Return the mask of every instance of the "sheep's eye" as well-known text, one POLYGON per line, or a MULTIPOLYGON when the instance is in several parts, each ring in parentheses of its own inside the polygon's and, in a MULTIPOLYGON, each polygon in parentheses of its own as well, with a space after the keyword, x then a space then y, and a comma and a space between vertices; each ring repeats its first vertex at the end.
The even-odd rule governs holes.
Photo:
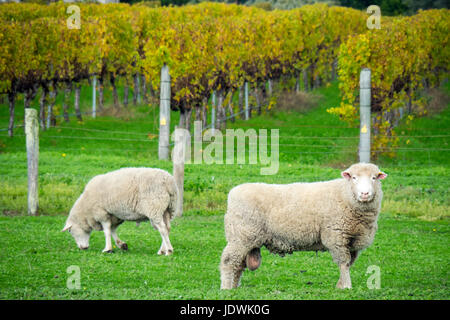
POLYGON ((356 177, 354 176, 351 178, 354 180, 356 180, 356 177))
POLYGON ((376 178, 374 177, 372 177, 372 180, 376 180, 376 178))

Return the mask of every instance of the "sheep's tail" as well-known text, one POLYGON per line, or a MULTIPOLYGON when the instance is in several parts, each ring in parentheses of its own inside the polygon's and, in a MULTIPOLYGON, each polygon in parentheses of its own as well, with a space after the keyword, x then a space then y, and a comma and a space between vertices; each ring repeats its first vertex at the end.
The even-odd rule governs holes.
POLYGON ((257 269, 260 266, 261 262, 261 257, 260 248, 254 248, 247 254, 246 259, 246 265, 249 270, 253 271, 257 269))
MULTIPOLYGON (((177 217, 182 216, 183 210, 183 195, 182 188, 180 192, 180 190, 176 183, 174 177, 172 180, 171 178, 168 187, 168 192, 170 197, 169 204, 169 208, 168 208, 170 212, 173 217, 177 217)), ((183 188, 183 186, 180 187, 183 188)))

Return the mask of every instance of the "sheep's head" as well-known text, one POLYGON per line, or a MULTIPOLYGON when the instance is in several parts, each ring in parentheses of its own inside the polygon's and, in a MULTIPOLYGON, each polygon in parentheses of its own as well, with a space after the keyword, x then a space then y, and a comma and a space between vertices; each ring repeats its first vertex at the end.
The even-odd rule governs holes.
POLYGON ((75 240, 78 247, 82 250, 88 249, 89 245, 90 233, 82 228, 78 223, 74 221, 68 220, 65 226, 62 230, 62 232, 67 231, 72 235, 75 240))
POLYGON ((368 163, 359 163, 351 166, 346 170, 341 173, 342 177, 347 180, 351 187, 351 189, 356 200, 360 202, 369 202, 373 200, 380 185, 380 180, 386 179, 387 174, 381 171, 376 165, 368 163))

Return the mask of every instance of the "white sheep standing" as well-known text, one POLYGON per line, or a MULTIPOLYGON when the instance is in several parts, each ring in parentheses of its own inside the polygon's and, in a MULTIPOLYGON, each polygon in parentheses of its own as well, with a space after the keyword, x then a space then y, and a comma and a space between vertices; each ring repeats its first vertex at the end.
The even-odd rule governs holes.
POLYGON ((377 220, 381 205, 382 195, 381 182, 387 175, 374 164, 361 163, 353 165, 341 173, 343 178, 330 181, 310 183, 296 183, 284 185, 257 183, 242 184, 229 191, 227 212, 224 219, 227 244, 223 251, 220 265, 222 290, 238 287, 243 270, 247 267, 251 270, 257 269, 261 262, 260 247, 265 246, 270 252, 282 255, 296 251, 329 251, 340 270, 340 277, 337 283, 338 288, 351 288, 350 267, 355 261, 360 251, 372 244, 377 228, 377 220))
POLYGON ((83 192, 77 200, 72 208, 62 231, 70 231, 80 249, 87 249, 89 245, 89 239, 92 230, 104 230, 106 245, 103 252, 112 252, 111 235, 116 244, 121 250, 128 250, 127 244, 120 240, 116 232, 117 227, 125 221, 134 221, 138 222, 149 220, 155 229, 160 232, 163 241, 157 254, 164 255, 170 255, 174 251, 169 239, 170 222, 173 217, 181 215, 181 201, 178 197, 178 191, 173 176, 164 170, 151 168, 124 168, 96 176, 87 183, 83 192))

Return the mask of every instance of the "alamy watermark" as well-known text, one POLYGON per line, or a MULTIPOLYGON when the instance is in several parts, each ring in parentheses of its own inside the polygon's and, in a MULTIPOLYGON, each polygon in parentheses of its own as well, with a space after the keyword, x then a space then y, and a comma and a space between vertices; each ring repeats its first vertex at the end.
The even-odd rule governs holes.
POLYGON ((258 164, 258 158, 260 165, 267 166, 260 169, 260 175, 273 175, 277 173, 279 168, 279 129, 270 129, 270 155, 268 148, 268 129, 259 129, 258 132, 254 129, 226 129, 224 136, 220 130, 207 129, 203 132, 202 121, 194 121, 194 139, 192 147, 190 131, 182 128, 177 128, 172 135, 172 141, 176 141, 173 153, 181 152, 183 155, 179 157, 171 157, 174 159, 184 159, 184 164, 246 164, 247 153, 246 146, 246 142, 248 138, 248 164, 258 164), (206 142, 206 147, 202 144, 206 142))
POLYGON ((375 265, 371 265, 367 268, 366 273, 366 275, 370 275, 367 280, 367 288, 370 289, 380 289, 381 287, 381 270, 379 266, 375 265))
POLYGON ((67 18, 67 28, 70 29, 80 29, 81 27, 81 20, 80 7, 76 5, 71 5, 67 7, 67 9, 66 13, 71 15, 67 18))
POLYGON ((366 22, 367 28, 371 30, 374 29, 381 29, 381 10, 379 6, 375 5, 370 5, 367 9, 366 13, 371 14, 367 19, 366 22))
POLYGON ((69 275, 67 279, 66 284, 67 289, 72 290, 80 290, 81 288, 81 271, 79 266, 75 265, 71 265, 66 269, 66 273, 69 275))

